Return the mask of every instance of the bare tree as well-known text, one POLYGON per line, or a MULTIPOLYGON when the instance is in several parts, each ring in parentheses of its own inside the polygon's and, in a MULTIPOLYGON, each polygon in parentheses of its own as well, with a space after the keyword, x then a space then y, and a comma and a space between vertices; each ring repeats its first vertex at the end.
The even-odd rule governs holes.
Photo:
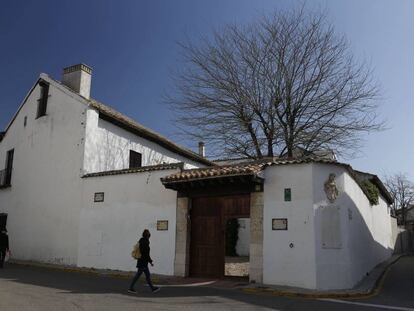
POLYGON ((393 211, 401 210, 401 223, 405 225, 405 212, 410 206, 414 204, 414 185, 408 178, 406 174, 402 173, 398 173, 390 176, 386 176, 385 181, 385 185, 390 193, 394 200, 392 207, 393 211))
POLYGON ((378 90, 377 84, 372 80, 371 71, 366 64, 357 62, 350 52, 349 44, 343 36, 337 36, 323 13, 307 13, 303 8, 274 14, 270 17, 264 17, 249 26, 227 26, 221 31, 214 32, 212 38, 202 40, 200 44, 181 43, 186 66, 175 78, 179 96, 169 97, 177 117, 176 121, 187 135, 207 142, 222 154, 259 158, 286 154, 291 157, 296 147, 311 151, 330 148, 340 153, 355 151, 360 145, 362 133, 382 129, 376 113, 378 90))

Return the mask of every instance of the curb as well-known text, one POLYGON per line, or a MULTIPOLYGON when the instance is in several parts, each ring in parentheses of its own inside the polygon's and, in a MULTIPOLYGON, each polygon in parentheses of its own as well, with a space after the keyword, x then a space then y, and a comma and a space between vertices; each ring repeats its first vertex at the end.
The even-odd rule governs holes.
POLYGON ((248 294, 268 294, 273 296, 284 297, 309 298, 313 299, 332 298, 354 299, 369 298, 373 297, 379 294, 383 286, 386 274, 387 274, 393 264, 394 264, 402 257, 408 254, 403 254, 398 256, 393 260, 389 262, 380 274, 371 289, 365 291, 351 290, 347 291, 325 292, 315 292, 311 293, 289 290, 281 290, 275 289, 268 287, 247 287, 240 290, 248 294))

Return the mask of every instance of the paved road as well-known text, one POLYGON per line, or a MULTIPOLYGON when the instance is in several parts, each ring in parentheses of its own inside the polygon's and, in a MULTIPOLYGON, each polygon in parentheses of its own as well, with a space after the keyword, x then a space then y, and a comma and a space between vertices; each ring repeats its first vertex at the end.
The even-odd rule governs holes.
POLYGON ((143 310, 147 311, 158 310, 178 310, 182 311, 191 310, 199 311, 204 310, 235 310, 239 311, 248 310, 316 310, 320 311, 327 310, 397 310, 414 311, 414 257, 403 257, 392 267, 388 274, 381 294, 373 298, 357 300, 323 301, 319 300, 276 297, 265 295, 248 294, 232 289, 204 287, 166 287, 156 294, 149 293, 148 288, 140 285, 138 294, 132 295, 127 293, 128 280, 92 275, 39 268, 10 265, 5 269, 0 271, 0 310, 5 311, 76 310, 143 310))

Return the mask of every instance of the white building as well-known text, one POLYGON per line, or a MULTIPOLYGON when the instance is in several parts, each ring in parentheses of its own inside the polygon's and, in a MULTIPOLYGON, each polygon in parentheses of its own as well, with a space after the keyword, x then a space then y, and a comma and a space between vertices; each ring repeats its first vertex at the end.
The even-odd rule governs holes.
POLYGON ((250 280, 262 283, 294 286, 317 289, 350 288, 377 264, 388 258, 393 251, 395 219, 390 217, 388 208, 391 198, 377 176, 355 171, 348 165, 321 157, 310 157, 294 160, 270 159, 217 166, 200 155, 181 147, 110 108, 90 98, 91 68, 83 64, 65 68, 62 83, 42 73, 4 132, 0 133, 0 163, 6 163, 0 175, 0 213, 7 214, 7 225, 14 257, 18 259, 96 268, 134 270, 135 263, 130 256, 131 248, 144 228, 151 229, 152 256, 156 264, 153 271, 160 274, 185 276, 192 275, 222 277, 224 272, 224 223, 231 218, 249 218, 250 280), (367 184, 379 190, 378 204, 373 204, 367 184), (335 175, 325 189, 324 185, 331 174, 335 175))

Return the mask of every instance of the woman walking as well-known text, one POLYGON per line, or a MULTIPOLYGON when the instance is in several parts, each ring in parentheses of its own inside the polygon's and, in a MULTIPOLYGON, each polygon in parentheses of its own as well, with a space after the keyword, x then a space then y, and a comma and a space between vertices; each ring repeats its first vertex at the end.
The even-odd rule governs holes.
POLYGON ((139 249, 141 256, 138 258, 136 266, 138 269, 130 285, 128 292, 132 293, 136 293, 136 290, 133 288, 143 272, 145 274, 146 280, 153 293, 158 292, 159 288, 153 285, 151 279, 150 270, 149 272, 148 264, 152 264, 150 265, 153 266, 153 261, 150 256, 150 250, 149 243, 150 245, 149 239, 151 235, 148 229, 145 229, 142 234, 142 238, 139 241, 139 249))

